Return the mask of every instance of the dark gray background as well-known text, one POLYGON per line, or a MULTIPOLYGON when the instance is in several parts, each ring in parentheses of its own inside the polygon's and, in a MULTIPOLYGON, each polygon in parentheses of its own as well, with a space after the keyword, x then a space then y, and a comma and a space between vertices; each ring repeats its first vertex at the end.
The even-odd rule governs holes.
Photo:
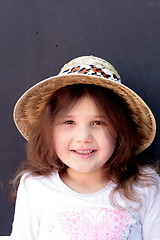
POLYGON ((45 78, 58 73, 61 67, 65 63, 73 58, 84 55, 94 55, 106 59, 114 65, 120 74, 123 81, 143 98, 151 108, 156 118, 158 128, 156 138, 151 147, 142 154, 144 161, 156 161, 160 159, 159 143, 160 141, 160 65, 160 0, 61 0, 0 0, 0 80, 1 84, 0 91, 0 194, 0 235, 6 235, 10 233, 14 206, 10 201, 9 196, 10 189, 8 183, 9 179, 13 177, 20 161, 25 158, 24 150, 25 146, 25 142, 16 129, 12 119, 12 112, 15 103, 22 93, 37 82, 45 78))

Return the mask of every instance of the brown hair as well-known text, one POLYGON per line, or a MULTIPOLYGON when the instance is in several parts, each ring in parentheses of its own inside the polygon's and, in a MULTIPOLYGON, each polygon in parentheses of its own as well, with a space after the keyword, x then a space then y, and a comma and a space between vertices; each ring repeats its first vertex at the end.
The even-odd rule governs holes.
POLYGON ((146 182, 152 178, 143 171, 143 168, 136 154, 137 149, 141 139, 141 135, 138 127, 134 121, 133 121, 131 112, 128 110, 127 105, 118 95, 111 90, 100 86, 85 84, 76 84, 64 87, 54 92, 43 109, 35 126, 32 127, 27 146, 27 165, 23 166, 23 168, 17 176, 15 182, 17 182, 19 177, 25 172, 30 172, 35 175, 48 175, 55 171, 62 172, 67 166, 63 164, 61 160, 57 156, 54 150, 53 136, 53 129, 57 121, 61 117, 73 107, 76 102, 85 96, 91 97, 94 101, 100 113, 106 116, 109 121, 110 125, 117 133, 117 141, 115 150, 111 157, 105 164, 103 168, 103 177, 115 182, 116 186, 111 196, 114 205, 114 193, 119 191, 122 196, 135 201, 139 200, 133 189, 134 184, 148 183, 146 182))

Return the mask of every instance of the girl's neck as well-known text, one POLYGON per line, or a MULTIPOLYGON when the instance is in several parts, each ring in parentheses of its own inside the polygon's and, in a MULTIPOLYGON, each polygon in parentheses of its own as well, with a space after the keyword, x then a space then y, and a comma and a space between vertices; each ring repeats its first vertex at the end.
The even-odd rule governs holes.
POLYGON ((64 183, 73 190, 80 193, 85 194, 87 194, 99 191, 107 185, 108 181, 102 179, 102 175, 99 172, 83 173, 76 172, 69 168, 67 168, 65 172, 60 175, 61 178, 64 183))

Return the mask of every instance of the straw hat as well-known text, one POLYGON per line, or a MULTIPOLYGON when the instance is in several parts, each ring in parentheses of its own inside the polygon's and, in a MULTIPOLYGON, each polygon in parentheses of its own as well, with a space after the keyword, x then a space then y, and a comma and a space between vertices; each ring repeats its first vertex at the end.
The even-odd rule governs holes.
POLYGON ((92 56, 82 56, 72 60, 63 67, 58 75, 46 79, 36 84, 23 94, 16 104, 14 110, 14 120, 17 127, 20 132, 27 141, 28 139, 28 134, 32 125, 36 122, 38 117, 46 102, 53 92, 67 85, 77 84, 81 83, 88 84, 92 84, 99 85, 106 88, 111 89, 121 97, 127 104, 132 113, 132 118, 139 126, 138 130, 142 138, 141 144, 138 148, 138 152, 140 152, 148 147, 152 142, 155 136, 156 129, 156 125, 154 117, 151 111, 144 101, 133 91, 121 83, 120 76, 112 65, 103 59, 92 56))

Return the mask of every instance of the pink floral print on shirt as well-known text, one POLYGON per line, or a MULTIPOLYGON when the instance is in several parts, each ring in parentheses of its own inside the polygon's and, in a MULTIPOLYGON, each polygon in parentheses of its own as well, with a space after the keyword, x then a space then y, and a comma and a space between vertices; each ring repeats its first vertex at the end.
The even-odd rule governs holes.
POLYGON ((122 240, 127 239, 127 236, 129 236, 130 229, 131 225, 135 224, 136 222, 133 218, 129 213, 128 211, 122 210, 118 210, 102 208, 94 218, 88 211, 84 210, 80 212, 70 211, 66 211, 57 213, 57 217, 65 234, 67 234, 70 240, 122 240))

